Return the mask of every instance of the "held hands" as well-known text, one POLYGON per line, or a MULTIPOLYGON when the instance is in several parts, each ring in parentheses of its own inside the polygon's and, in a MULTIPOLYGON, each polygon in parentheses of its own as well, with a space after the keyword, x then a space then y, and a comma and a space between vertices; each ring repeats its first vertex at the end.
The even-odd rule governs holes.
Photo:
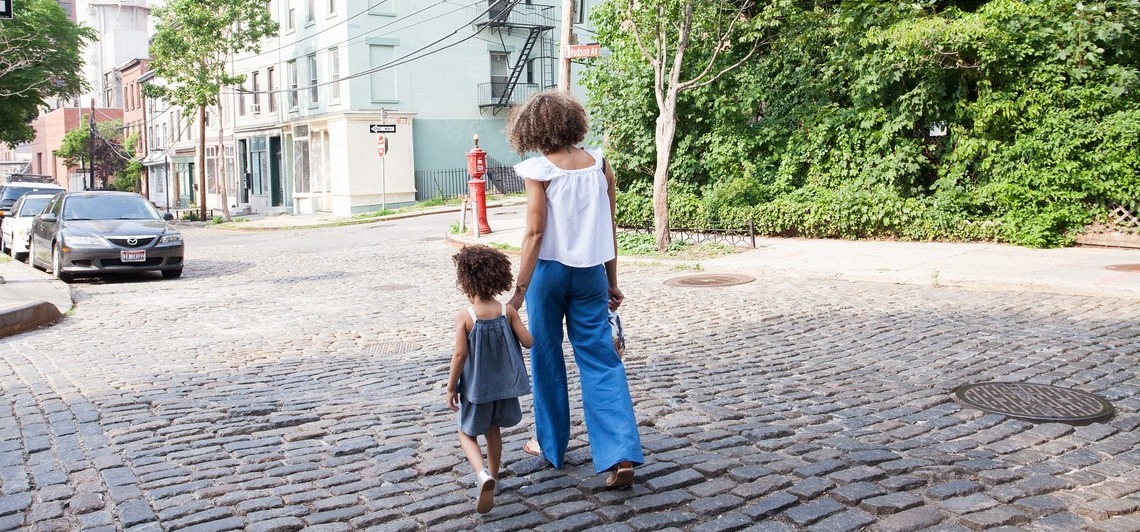
POLYGON ((525 298, 523 293, 516 291, 508 301, 507 304, 513 307, 517 310, 521 310, 524 304, 525 298))

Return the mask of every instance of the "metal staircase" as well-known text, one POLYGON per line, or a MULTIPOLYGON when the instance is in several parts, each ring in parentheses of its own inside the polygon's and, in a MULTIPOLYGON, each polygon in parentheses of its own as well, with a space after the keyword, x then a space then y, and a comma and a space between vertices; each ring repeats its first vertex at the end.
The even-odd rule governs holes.
POLYGON ((502 92, 497 103, 498 106, 505 107, 510 103, 512 94, 522 74, 525 70, 532 51, 534 47, 544 30, 540 27, 536 26, 531 28, 526 40, 516 59, 515 64, 508 78, 505 89, 502 92))
POLYGON ((528 97, 530 93, 547 88, 553 84, 554 66, 538 65, 539 79, 520 88, 520 81, 541 42, 542 47, 537 55, 545 57, 541 51, 548 45, 543 34, 554 29, 552 24, 554 7, 525 3, 520 0, 489 0, 490 7, 484 20, 475 25, 480 29, 499 33, 498 38, 512 34, 517 30, 525 31, 527 36, 517 51, 511 51, 514 61, 505 80, 493 81, 478 86, 480 112, 489 109, 495 114, 528 97))

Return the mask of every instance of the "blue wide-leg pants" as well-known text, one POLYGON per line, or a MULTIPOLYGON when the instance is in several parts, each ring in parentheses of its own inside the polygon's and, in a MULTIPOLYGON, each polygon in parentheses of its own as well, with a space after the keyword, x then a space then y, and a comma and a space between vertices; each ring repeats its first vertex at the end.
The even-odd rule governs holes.
POLYGON ((584 268, 569 267, 554 261, 538 260, 529 289, 525 296, 529 326, 534 342, 530 351, 537 438, 545 458, 556 468, 562 467, 569 440, 570 422, 567 378, 563 349, 563 318, 579 371, 585 419, 593 463, 598 474, 620 462, 629 461, 639 465, 645 463, 624 366, 613 346, 608 317, 608 283, 603 265, 584 268))

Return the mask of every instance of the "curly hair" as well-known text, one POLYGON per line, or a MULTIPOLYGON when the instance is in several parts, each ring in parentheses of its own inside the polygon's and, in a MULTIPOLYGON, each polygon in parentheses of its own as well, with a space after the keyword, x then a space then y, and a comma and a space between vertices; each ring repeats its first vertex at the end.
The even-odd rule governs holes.
POLYGON ((477 297, 483 299, 491 299, 501 293, 510 289, 513 283, 510 260, 505 254, 498 250, 484 245, 470 245, 462 248, 453 258, 457 271, 457 285, 462 292, 469 297, 477 297))
POLYGON ((552 90, 536 93, 522 104, 513 108, 506 121, 505 132, 511 148, 521 155, 531 151, 537 151, 545 154, 580 143, 585 138, 588 128, 588 123, 584 107, 571 96, 563 91, 552 90))

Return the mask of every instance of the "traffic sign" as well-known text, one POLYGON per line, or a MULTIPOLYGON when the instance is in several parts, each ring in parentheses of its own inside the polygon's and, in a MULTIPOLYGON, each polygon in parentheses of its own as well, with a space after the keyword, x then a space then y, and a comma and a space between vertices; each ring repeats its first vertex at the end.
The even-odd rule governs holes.
POLYGON ((569 45, 567 57, 572 59, 577 58, 593 58, 600 57, 601 51, 601 47, 599 43, 591 43, 591 44, 569 45))
MULTIPOLYGON (((396 124, 371 124, 369 127, 369 131, 372 133, 396 133, 396 124)), ((6 0, 0 0, 1 2, 6 0)))
POLYGON ((377 153, 378 157, 383 158, 385 157, 388 146, 388 142, 386 137, 382 134, 377 134, 377 153))
POLYGON ((12 2, 15 0, 0 0, 0 19, 13 19, 13 13, 12 2))

